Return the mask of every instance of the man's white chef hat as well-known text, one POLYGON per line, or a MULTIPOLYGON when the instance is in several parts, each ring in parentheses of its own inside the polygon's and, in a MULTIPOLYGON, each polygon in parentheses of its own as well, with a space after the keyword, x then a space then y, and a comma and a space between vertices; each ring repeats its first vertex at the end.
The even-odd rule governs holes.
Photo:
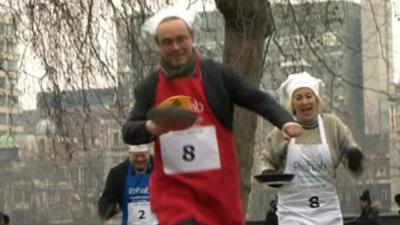
POLYGON ((137 153, 142 153, 149 152, 150 150, 150 145, 146 144, 141 144, 143 145, 130 145, 128 149, 128 152, 137 153))
POLYGON ((151 17, 147 19, 145 23, 143 24, 142 29, 145 40, 154 42, 150 44, 152 44, 155 48, 156 44, 154 40, 158 26, 163 20, 169 17, 177 17, 183 20, 191 30, 195 33, 200 29, 201 23, 200 16, 196 12, 187 10, 182 6, 172 6, 161 10, 157 13, 151 17))

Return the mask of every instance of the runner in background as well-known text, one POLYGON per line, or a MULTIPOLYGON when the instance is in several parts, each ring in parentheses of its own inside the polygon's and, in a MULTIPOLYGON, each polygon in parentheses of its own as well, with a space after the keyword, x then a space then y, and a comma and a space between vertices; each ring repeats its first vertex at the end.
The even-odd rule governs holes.
POLYGON ((128 158, 111 169, 107 177, 105 187, 98 203, 98 210, 100 217, 106 220, 111 218, 120 211, 122 211, 122 225, 153 225, 158 224, 156 219, 150 208, 149 187, 149 178, 153 168, 152 164, 152 160, 150 156, 150 145, 141 145, 137 146, 130 146, 128 150, 128 158))

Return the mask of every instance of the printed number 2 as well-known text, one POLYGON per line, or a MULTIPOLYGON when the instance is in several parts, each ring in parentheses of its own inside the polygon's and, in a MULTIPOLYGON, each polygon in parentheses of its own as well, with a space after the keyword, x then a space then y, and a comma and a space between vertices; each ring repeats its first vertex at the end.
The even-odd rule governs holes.
POLYGON ((319 198, 320 197, 314 196, 313 196, 309 198, 310 205, 308 205, 312 208, 316 208, 320 207, 319 198))
POLYGON ((139 212, 139 220, 143 219, 147 219, 145 217, 145 212, 146 211, 142 210, 137 211, 139 212))
POLYGON ((182 156, 183 160, 188 161, 193 161, 195 158, 195 149, 193 145, 187 145, 183 146, 183 154, 182 156))

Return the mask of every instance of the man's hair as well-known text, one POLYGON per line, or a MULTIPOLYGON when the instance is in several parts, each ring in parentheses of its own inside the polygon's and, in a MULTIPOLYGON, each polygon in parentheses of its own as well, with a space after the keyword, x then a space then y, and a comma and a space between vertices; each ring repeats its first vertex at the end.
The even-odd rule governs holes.
POLYGON ((4 213, 0 211, 0 218, 3 218, 6 225, 10 224, 9 223, 9 219, 8 215, 7 215, 4 213))
POLYGON ((400 204, 400 193, 399 193, 397 194, 396 194, 394 198, 396 203, 399 204, 400 204))
MULTIPOLYGON (((183 21, 189 31, 190 34, 193 38, 194 32, 189 26, 182 18, 175 16, 169 16, 171 17, 167 17, 160 21, 161 22, 157 25, 160 26, 162 23, 167 22, 173 20, 179 20, 183 21)), ((154 36, 154 39, 157 44, 158 44, 158 38, 157 31, 154 36)), ((158 30, 158 27, 157 28, 158 30)))
POLYGON ((360 196, 360 200, 361 200, 371 203, 370 191, 369 190, 365 190, 360 196))

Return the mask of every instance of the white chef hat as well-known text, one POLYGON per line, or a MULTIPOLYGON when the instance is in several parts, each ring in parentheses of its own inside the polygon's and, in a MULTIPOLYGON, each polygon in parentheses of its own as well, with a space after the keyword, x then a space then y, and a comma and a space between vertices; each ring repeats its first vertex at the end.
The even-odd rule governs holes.
POLYGON ((150 145, 146 144, 141 144, 143 145, 133 145, 129 146, 128 151, 129 152, 136 153, 140 153, 149 152, 150 150, 150 145))
POLYGON ((323 81, 312 76, 307 72, 300 72, 302 73, 297 73, 289 75, 287 79, 282 83, 279 89, 280 90, 281 98, 286 97, 291 98, 295 90, 299 88, 305 87, 309 88, 313 91, 316 96, 320 96, 324 85, 323 81))
POLYGON ((191 30, 195 33, 200 29, 201 22, 200 17, 196 12, 187 10, 182 6, 172 6, 161 10, 157 13, 151 17, 146 20, 142 27, 143 35, 144 40, 151 41, 150 44, 155 48, 155 42, 154 38, 156 34, 157 29, 160 23, 165 19, 169 17, 177 17, 183 20, 191 30))

